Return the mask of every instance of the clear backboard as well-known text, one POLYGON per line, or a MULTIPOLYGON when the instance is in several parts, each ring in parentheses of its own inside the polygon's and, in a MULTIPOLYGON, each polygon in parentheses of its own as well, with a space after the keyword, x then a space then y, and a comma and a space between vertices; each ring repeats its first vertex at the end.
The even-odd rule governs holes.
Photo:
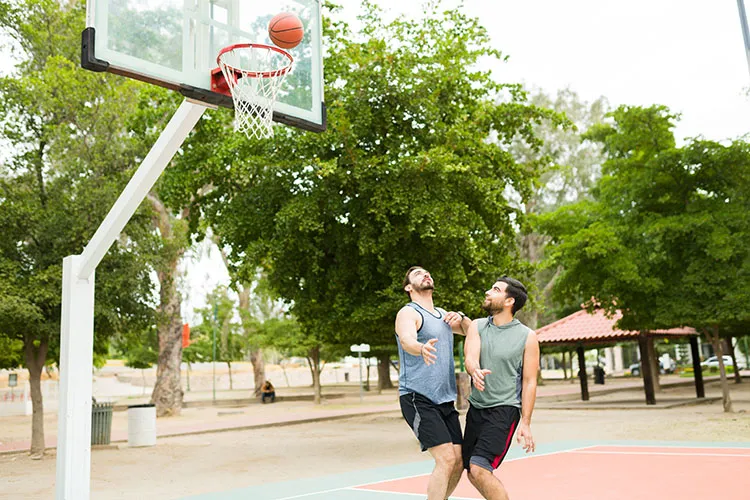
POLYGON ((95 71, 107 71, 175 90, 190 98, 226 107, 233 107, 232 98, 227 94, 216 92, 212 87, 211 72, 218 67, 216 58, 222 48, 236 43, 271 43, 267 32, 269 19, 281 12, 293 12, 302 20, 305 32, 301 44, 287 51, 294 57, 294 65, 278 94, 273 115, 274 121, 312 131, 326 130, 326 114, 323 95, 320 0, 87 0, 87 27, 82 34, 82 67, 95 71))

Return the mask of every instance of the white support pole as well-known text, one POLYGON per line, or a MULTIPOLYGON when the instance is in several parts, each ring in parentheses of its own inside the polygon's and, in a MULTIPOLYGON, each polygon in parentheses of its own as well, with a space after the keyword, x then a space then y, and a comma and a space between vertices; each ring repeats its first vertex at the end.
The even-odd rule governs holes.
POLYGON ((67 256, 63 263, 63 288, 60 363, 60 394, 58 418, 58 434, 56 472, 56 500, 90 500, 90 459, 94 316, 94 272, 97 266, 200 118, 208 105, 185 99, 182 103, 80 256, 67 256))
POLYGON ((737 0, 742 31, 745 50, 748 66, 749 71, 750 69, 750 28, 748 28, 748 21, 745 7, 744 0, 737 0))
POLYGON ((78 254, 63 259, 63 282, 60 363, 60 384, 58 418, 56 486, 56 499, 89 499, 92 384, 94 296, 94 273, 86 279, 78 278, 82 259, 78 254))
POLYGON ((206 109, 206 105, 185 99, 177 110, 140 166, 82 253, 83 263, 79 270, 80 276, 85 277, 92 273, 137 209, 206 109))

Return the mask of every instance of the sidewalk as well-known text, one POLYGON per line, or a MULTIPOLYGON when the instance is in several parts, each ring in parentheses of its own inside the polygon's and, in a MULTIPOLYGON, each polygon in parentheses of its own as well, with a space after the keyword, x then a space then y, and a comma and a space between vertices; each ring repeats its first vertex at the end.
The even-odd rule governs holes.
MULTIPOLYGON (((278 401, 272 404, 262 404, 254 402, 248 404, 227 406, 210 406, 210 398, 207 406, 184 408, 180 416, 157 419, 157 437, 161 437, 287 425, 345 418, 355 416, 399 411, 397 389, 375 393, 365 393, 365 399, 360 404, 358 393, 349 391, 345 394, 338 393, 335 399, 324 399, 321 405, 316 405, 309 401, 278 401)), ((30 448, 31 416, 3 417, 0 429, 0 454, 22 452, 30 448)), ((111 438, 112 444, 127 443, 128 411, 114 411, 111 438)), ((57 426, 57 413, 48 413, 44 417, 45 441, 48 448, 56 448, 57 426)), ((231 393, 222 395, 226 399, 231 399, 231 393)), ((138 404, 134 398, 127 404, 138 404)), ((286 392, 280 391, 283 398, 286 392)), ((289 391, 293 394, 301 391, 289 391)))
MULTIPOLYGON (((360 403, 358 386, 349 384, 323 387, 323 404, 315 405, 312 401, 312 389, 307 387, 277 388, 278 402, 264 405, 249 396, 248 390, 216 391, 217 405, 213 405, 213 391, 186 392, 184 399, 187 403, 178 417, 161 418, 157 420, 157 437, 163 437, 296 424, 356 416, 400 411, 397 389, 364 393, 364 401, 360 403)), ((578 380, 548 380, 538 387, 538 408, 553 409, 588 409, 643 408, 643 381, 639 378, 606 379, 605 385, 588 384, 592 401, 580 402, 580 385, 578 380)), ((30 448, 31 415, 0 418, 0 454, 24 452, 30 448)), ((694 391, 692 380, 675 376, 661 376, 662 389, 680 389, 680 405, 689 400, 695 403, 690 391, 694 391)), ((113 415, 111 443, 118 444, 127 442, 127 411, 114 411, 113 415)), ((44 419, 45 440, 48 448, 56 448, 57 413, 47 412, 44 419)), ((148 403, 149 396, 130 397, 113 399, 117 408, 125 409, 129 405, 148 403)), ((663 393, 657 393, 657 400, 662 402, 659 407, 668 407, 679 402, 663 393)), ((719 377, 705 378, 705 384, 715 384, 719 377)))

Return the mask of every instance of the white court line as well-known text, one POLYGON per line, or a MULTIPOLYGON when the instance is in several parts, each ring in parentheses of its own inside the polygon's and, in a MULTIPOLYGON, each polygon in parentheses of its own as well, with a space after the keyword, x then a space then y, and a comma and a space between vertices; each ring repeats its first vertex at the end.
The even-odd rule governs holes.
POLYGON ((625 455, 655 455, 672 456, 719 457, 750 457, 750 454, 704 453, 686 453, 664 452, 654 452, 608 451, 593 451, 578 451, 572 452, 578 454, 602 454, 625 455))
POLYGON ((673 445, 665 444, 667 445, 651 444, 598 444, 590 446, 586 448, 600 448, 604 447, 609 448, 663 448, 680 450, 678 449, 692 449, 721 450, 750 450, 750 446, 746 447, 733 447, 711 446, 687 446, 682 444, 678 445, 673 445))
MULTIPOLYGON (((355 485, 307 493, 281 498, 275 500, 289 500, 338 491, 356 489, 360 492, 359 488, 363 486, 370 486, 388 482, 414 478, 429 475, 429 473, 418 474, 400 477, 373 482, 368 482, 355 485)), ((581 447, 562 450, 539 454, 532 454, 520 457, 505 460, 504 462, 516 461, 525 459, 534 458, 558 454, 562 454, 580 451, 602 445, 590 445, 581 447)), ((368 490, 371 491, 378 491, 383 492, 380 490, 368 490)))
MULTIPOLYGON (((418 497, 423 498, 425 497, 425 493, 413 493, 399 492, 380 490, 363 489, 355 488, 342 488, 342 490, 360 491, 364 491, 374 493, 391 493, 401 495, 405 495, 418 497)), ((450 497, 451 500, 478 500, 477 498, 459 497, 452 495, 450 497)))

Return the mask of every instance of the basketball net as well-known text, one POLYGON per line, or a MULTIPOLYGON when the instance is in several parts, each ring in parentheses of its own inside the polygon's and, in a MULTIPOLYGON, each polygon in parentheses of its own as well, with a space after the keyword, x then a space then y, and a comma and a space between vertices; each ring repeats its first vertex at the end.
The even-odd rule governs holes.
POLYGON ((225 48, 218 54, 217 61, 233 98, 235 113, 235 131, 244 133, 249 139, 265 139, 273 136, 273 108, 278 92, 293 64, 293 57, 285 51, 277 47, 261 44, 237 44, 225 48))

